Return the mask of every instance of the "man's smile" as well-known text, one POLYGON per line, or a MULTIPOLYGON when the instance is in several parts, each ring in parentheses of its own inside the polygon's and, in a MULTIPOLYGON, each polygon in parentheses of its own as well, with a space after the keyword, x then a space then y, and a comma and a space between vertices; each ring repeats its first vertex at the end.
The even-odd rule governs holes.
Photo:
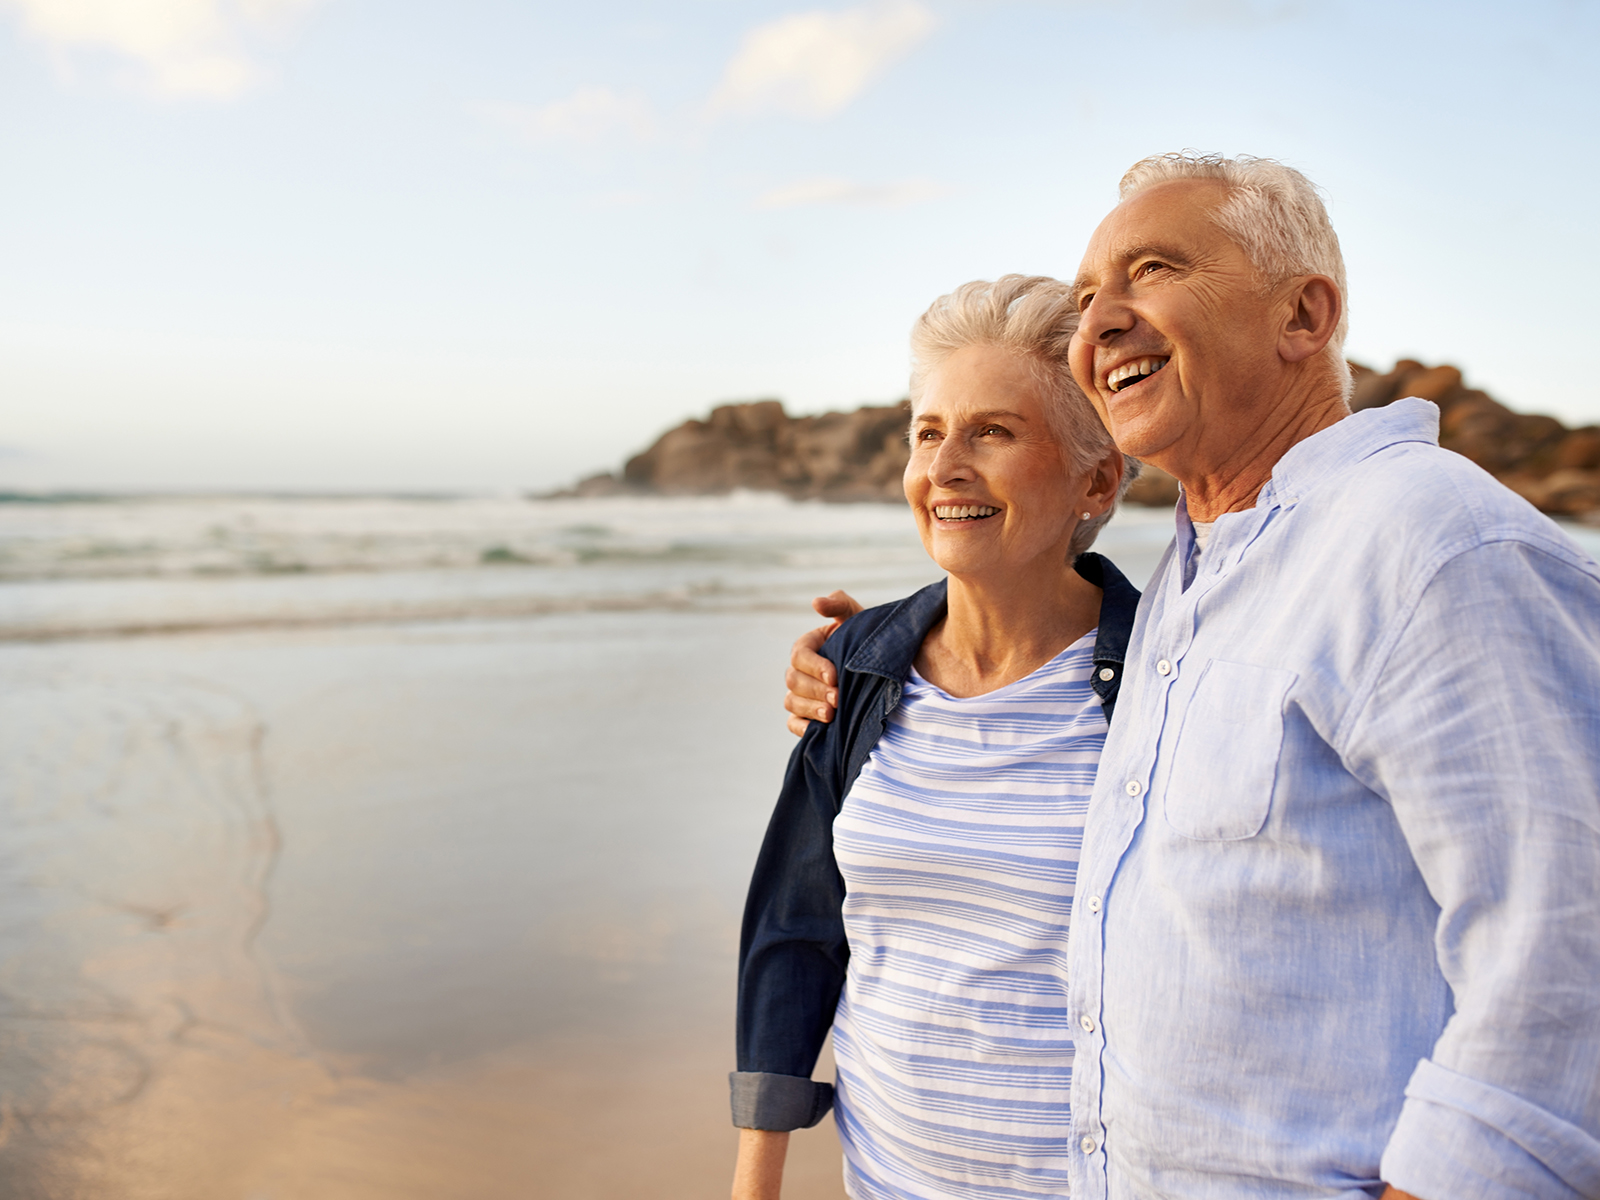
POLYGON ((1118 365, 1106 375, 1106 387, 1114 393, 1134 385, 1155 374, 1165 367, 1170 359, 1166 356, 1147 356, 1118 365))

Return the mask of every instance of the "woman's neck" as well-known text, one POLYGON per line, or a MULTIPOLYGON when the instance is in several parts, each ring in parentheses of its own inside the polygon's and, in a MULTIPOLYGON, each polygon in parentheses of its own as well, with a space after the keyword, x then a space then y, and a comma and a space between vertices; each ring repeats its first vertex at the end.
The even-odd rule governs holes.
POLYGON ((919 674, 953 696, 981 696, 1030 675, 1097 625, 1102 590, 1081 577, 1070 564, 1052 564, 1003 579, 950 576, 947 617, 926 638, 915 663, 919 674))

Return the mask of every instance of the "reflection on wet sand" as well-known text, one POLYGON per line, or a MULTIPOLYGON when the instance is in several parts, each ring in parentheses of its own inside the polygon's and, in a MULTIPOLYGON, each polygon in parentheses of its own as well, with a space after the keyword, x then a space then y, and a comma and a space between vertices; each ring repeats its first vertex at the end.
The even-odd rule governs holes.
MULTIPOLYGON (((747 702, 793 618, 655 616, 476 626, 192 637, 8 647, 0 651, 0 820, 0 1194, 20 1200, 154 1200, 706 1196, 726 1189, 735 1137, 726 1119, 732 953, 744 877, 765 812, 744 797, 768 792, 787 743, 747 702), (662 719, 638 679, 670 676, 698 662, 696 735, 662 719)), ((840 1196, 837 1143, 828 1125, 797 1138, 790 1197, 840 1196)))
MULTIPOLYGON (((527 1048, 528 1063, 501 1058, 391 1083, 338 1075, 315 1059, 283 1057, 227 1038, 202 1037, 174 1048, 138 1099, 84 1118, 31 1123, 5 1146, 5 1195, 20 1197, 94 1196, 146 1200, 416 1200, 557 1197, 587 1200, 647 1196, 668 1200, 724 1194, 735 1139, 726 1124, 726 1089, 703 1069, 726 1053, 723 1046, 691 1046, 663 1053, 660 1047, 606 1044, 527 1048), (619 1064, 619 1052, 642 1055, 642 1064, 619 1064)), ((798 1138, 786 1197, 841 1196, 837 1147, 829 1123, 798 1138)))
POLYGON ((125 1114, 147 1108, 179 1062, 197 1051, 240 1059, 292 1058, 304 1048, 255 944, 268 913, 267 886, 280 843, 262 778, 262 724, 242 701, 196 681, 130 688, 50 674, 10 678, 0 701, 0 798, 9 850, 0 861, 0 898, 8 917, 0 931, 0 1062, 3 1066, 4 1141, 0 1154, 8 1194, 73 1195, 97 1189, 96 1176, 124 1169, 103 1139, 125 1114))

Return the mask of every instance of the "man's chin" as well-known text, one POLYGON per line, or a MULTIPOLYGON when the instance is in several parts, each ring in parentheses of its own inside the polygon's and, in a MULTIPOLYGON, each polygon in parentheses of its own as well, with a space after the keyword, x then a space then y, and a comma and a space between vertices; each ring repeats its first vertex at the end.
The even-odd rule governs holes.
POLYGON ((1156 413, 1144 412, 1119 415, 1113 412, 1108 428, 1117 447, 1124 454, 1161 468, 1160 456, 1177 441, 1179 431, 1171 427, 1169 422, 1161 421, 1156 413))

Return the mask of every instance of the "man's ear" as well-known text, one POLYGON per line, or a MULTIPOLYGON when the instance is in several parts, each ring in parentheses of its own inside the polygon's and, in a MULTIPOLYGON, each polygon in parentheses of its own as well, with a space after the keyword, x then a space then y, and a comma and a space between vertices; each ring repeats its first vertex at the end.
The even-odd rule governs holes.
POLYGON ((1280 333, 1278 351, 1284 362, 1296 363, 1307 360, 1321 352, 1331 339, 1342 314, 1343 302, 1337 286, 1326 276, 1312 275, 1297 278, 1285 298, 1287 311, 1285 323, 1280 333))

